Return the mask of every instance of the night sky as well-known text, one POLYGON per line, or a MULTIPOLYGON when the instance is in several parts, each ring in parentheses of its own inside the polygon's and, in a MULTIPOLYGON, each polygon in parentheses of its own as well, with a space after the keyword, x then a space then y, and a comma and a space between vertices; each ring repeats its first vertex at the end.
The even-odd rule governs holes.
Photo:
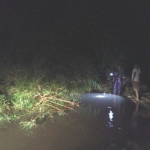
MULTIPOLYGON (((95 1, 83 0, 19 0, 0 0, 0 7, 1 21, 0 25, 1 29, 1 57, 3 57, 9 53, 7 50, 11 42, 14 37, 23 45, 29 45, 26 43, 32 43, 35 47, 39 47, 41 42, 48 42, 53 44, 53 46, 66 47, 81 47, 86 48, 86 52, 91 50, 98 46, 100 29, 102 29, 109 34, 114 36, 118 38, 118 42, 120 42, 127 47, 128 50, 130 50, 129 57, 132 63, 136 62, 140 66, 143 73, 142 75, 144 79, 149 79, 150 73, 149 68, 150 60, 149 56, 150 50, 150 0, 132 0, 128 1, 124 0, 99 0, 95 1)), ((35 52, 31 48, 30 51, 35 52)))

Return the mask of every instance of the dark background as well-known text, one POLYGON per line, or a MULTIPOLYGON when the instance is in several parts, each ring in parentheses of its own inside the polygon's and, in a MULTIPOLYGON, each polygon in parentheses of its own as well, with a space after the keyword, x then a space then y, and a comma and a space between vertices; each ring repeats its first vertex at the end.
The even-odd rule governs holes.
POLYGON ((140 66, 142 72, 141 76, 142 82, 150 84, 149 58, 150 38, 150 2, 147 0, 134 0, 130 1, 118 0, 101 0, 97 1, 83 0, 58 0, 60 1, 54 0, 2 0, 0 3, 0 7, 1 21, 0 25, 1 29, 1 37, 0 50, 1 60, 9 61, 10 58, 17 53, 21 55, 27 54, 25 55, 29 60, 32 59, 39 49, 43 50, 42 49, 41 45, 53 46, 53 47, 68 48, 68 49, 75 48, 82 48, 84 53, 98 50, 101 37, 100 34, 103 34, 114 37, 121 46, 126 49, 128 62, 125 66, 126 75, 130 76, 135 62, 140 66))

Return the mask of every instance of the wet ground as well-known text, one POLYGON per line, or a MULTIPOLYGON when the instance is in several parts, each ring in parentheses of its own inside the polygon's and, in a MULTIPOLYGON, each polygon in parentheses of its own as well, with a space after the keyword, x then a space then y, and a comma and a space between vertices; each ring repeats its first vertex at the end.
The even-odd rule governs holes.
POLYGON ((47 121, 45 125, 39 127, 31 131, 25 131, 16 124, 12 123, 0 129, 0 150, 124 150, 129 150, 132 148, 137 147, 140 142, 145 146, 147 144, 148 149, 149 147, 148 143, 144 143, 149 137, 150 133, 148 120, 139 117, 138 113, 141 108, 138 103, 136 104, 131 102, 131 101, 118 96, 115 96, 107 94, 88 93, 83 95, 81 103, 79 108, 76 108, 76 111, 68 113, 64 116, 55 117, 52 121, 47 121))

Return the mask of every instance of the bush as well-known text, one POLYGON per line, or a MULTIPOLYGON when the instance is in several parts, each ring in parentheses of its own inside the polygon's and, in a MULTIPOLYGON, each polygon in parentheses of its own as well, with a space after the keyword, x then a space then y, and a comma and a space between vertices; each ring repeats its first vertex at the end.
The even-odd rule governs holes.
POLYGON ((84 93, 85 91, 89 92, 93 89, 100 89, 99 85, 95 81, 92 77, 90 78, 91 74, 86 73, 86 77, 83 77, 82 73, 77 72, 77 74, 73 76, 67 72, 68 75, 64 75, 54 72, 51 73, 50 69, 29 68, 14 66, 12 66, 8 68, 3 68, 3 71, 1 73, 1 80, 3 81, 0 87, 0 90, 4 93, 0 95, 0 121, 3 122, 19 121, 21 126, 24 128, 29 129, 38 125, 44 122, 47 118, 51 117, 55 114, 62 115, 65 113, 65 110, 72 110, 77 104, 79 100, 80 94, 84 93), (55 73, 55 78, 54 76, 55 73))

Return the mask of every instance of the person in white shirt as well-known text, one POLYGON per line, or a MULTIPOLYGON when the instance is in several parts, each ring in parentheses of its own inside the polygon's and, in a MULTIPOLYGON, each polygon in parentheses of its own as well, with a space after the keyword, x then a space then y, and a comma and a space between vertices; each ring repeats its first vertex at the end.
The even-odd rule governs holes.
POLYGON ((132 77, 131 81, 133 86, 133 88, 135 92, 136 97, 136 101, 139 101, 139 94, 140 80, 140 74, 141 72, 140 67, 139 69, 137 65, 134 65, 134 68, 132 72, 132 77))

